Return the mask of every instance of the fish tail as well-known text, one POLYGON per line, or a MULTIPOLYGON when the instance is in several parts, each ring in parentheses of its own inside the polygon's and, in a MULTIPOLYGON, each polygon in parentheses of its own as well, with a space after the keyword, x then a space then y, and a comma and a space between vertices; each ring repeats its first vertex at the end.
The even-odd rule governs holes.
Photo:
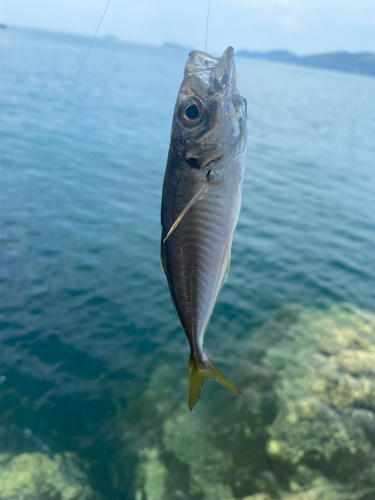
POLYGON ((188 374, 188 405, 191 412, 199 398, 202 386, 205 380, 210 379, 215 380, 228 389, 242 396, 244 395, 228 380, 208 358, 201 361, 197 361, 192 352, 189 359, 188 374))

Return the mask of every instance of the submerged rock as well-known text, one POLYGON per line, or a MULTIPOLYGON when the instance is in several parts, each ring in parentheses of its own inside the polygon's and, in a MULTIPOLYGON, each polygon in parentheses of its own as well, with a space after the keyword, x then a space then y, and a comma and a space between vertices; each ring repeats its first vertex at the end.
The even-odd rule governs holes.
POLYGON ((57 454, 50 458, 46 455, 39 452, 15 455, 4 453, 0 454, 0 499, 6 500, 100 500, 87 483, 87 476, 77 464, 76 456, 71 453, 57 454))
POLYGON ((162 500, 165 498, 165 494, 167 470, 166 468, 160 459, 158 448, 153 448, 151 449, 142 449, 139 454, 140 462, 137 469, 137 476, 136 480, 138 487, 135 494, 136 500, 162 500))
MULTIPOLYGON (((266 449, 275 467, 298 471, 298 465, 304 465, 344 485, 351 490, 375 486, 375 316, 353 308, 343 309, 336 306, 326 311, 301 309, 296 323, 289 326, 286 337, 268 351, 263 362, 278 373, 279 379, 275 384, 275 389, 280 401, 280 408, 274 422, 268 426, 270 438, 266 449)), ((297 472, 295 482, 299 481, 297 472)), ((301 478, 301 489, 304 482, 301 478)))
POLYGON ((193 412, 189 412, 185 398, 187 386, 186 368, 181 357, 174 355, 156 367, 146 391, 134 405, 119 416, 118 425, 123 426, 125 448, 134 450, 138 458, 134 474, 136 500, 368 500, 375 497, 375 316, 351 307, 332 307, 326 310, 311 309, 300 306, 288 306, 278 311, 261 327, 251 332, 248 339, 231 343, 232 351, 225 350, 225 358, 215 360, 220 369, 244 391, 245 398, 240 398, 210 381, 206 383, 200 400, 193 412))
MULTIPOLYGON (((331 485, 325 485, 324 487, 309 489, 297 494, 289 493, 283 493, 281 497, 277 497, 283 500, 340 500, 342 497, 339 496, 338 492, 334 490, 331 485)), ((269 494, 260 493, 242 498, 242 500, 274 500, 269 494)))
POLYGON ((190 497, 202 497, 208 500, 227 500, 231 498, 233 494, 227 477, 227 471, 233 467, 232 458, 225 450, 220 448, 206 431, 206 427, 205 423, 211 416, 203 414, 203 418, 192 419, 190 414, 183 410, 174 418, 166 420, 163 427, 163 443, 166 450, 178 457, 179 461, 188 465, 190 478, 188 489, 190 497))
MULTIPOLYGON (((176 381, 176 372, 172 366, 162 365, 155 370, 148 389, 143 397, 144 408, 142 420, 139 425, 143 428, 142 439, 147 445, 138 452, 138 465, 136 469, 136 500, 187 500, 194 499, 217 500, 231 500, 233 493, 227 481, 227 471, 231 464, 229 455, 214 443, 211 433, 207 433, 207 425, 211 416, 205 412, 190 414, 185 399, 181 401, 181 391, 174 391, 170 380, 176 381), (149 413, 152 408, 154 414, 149 413)), ((181 371, 177 384, 186 394, 186 380, 181 371)))

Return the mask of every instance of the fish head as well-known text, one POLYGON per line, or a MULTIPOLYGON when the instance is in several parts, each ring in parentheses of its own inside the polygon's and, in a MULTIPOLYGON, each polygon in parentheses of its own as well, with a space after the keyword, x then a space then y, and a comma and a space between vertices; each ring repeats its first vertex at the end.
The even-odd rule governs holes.
POLYGON ((233 47, 228 47, 220 58, 216 58, 200 51, 192 51, 186 63, 184 77, 177 99, 172 127, 172 140, 180 155, 192 166, 200 168, 210 165, 211 169, 224 157, 234 156, 243 151, 246 145, 246 101, 238 91, 234 58, 234 51, 233 47))

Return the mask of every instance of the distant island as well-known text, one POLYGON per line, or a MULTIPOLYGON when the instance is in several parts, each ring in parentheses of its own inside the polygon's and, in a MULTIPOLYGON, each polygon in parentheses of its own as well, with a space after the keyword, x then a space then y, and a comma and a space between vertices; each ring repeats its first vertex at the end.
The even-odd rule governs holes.
POLYGON ((5 24, 1 24, 0 22, 0 29, 7 29, 7 25, 5 24))
POLYGON ((106 42, 114 43, 118 43, 118 41, 116 37, 112 35, 108 34, 102 36, 102 40, 106 42))
MULTIPOLYGON (((316 68, 361 74, 375 77, 375 53, 365 52, 352 53, 344 51, 330 53, 305 56, 299 56, 287 50, 255 51, 244 50, 236 52, 236 56, 251 59, 264 60, 279 63, 284 63, 316 68)), ((169 49, 183 50, 188 51, 193 50, 176 43, 166 42, 162 46, 169 49)))
POLYGON ((296 65, 346 72, 375 76, 375 53, 366 52, 350 53, 345 51, 323 54, 304 56, 298 56, 286 50, 276 50, 264 52, 243 50, 236 53, 237 56, 252 59, 265 60, 274 62, 295 64, 296 65))

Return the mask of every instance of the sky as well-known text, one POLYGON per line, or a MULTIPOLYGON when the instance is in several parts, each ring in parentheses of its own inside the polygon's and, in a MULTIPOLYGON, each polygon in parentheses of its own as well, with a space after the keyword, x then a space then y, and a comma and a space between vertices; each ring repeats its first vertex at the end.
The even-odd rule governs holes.
MULTIPOLYGON (((219 53, 231 44, 236 49, 260 50, 287 49, 299 54, 309 54, 342 50, 353 51, 375 51, 375 0, 210 0, 210 10, 208 36, 208 52, 219 53)), ((190 48, 204 50, 207 18, 207 0, 112 0, 98 35, 112 35, 121 40, 157 45, 167 42, 177 43, 190 48)), ((0 0, 0 23, 92 36, 109 0, 0 0)))

